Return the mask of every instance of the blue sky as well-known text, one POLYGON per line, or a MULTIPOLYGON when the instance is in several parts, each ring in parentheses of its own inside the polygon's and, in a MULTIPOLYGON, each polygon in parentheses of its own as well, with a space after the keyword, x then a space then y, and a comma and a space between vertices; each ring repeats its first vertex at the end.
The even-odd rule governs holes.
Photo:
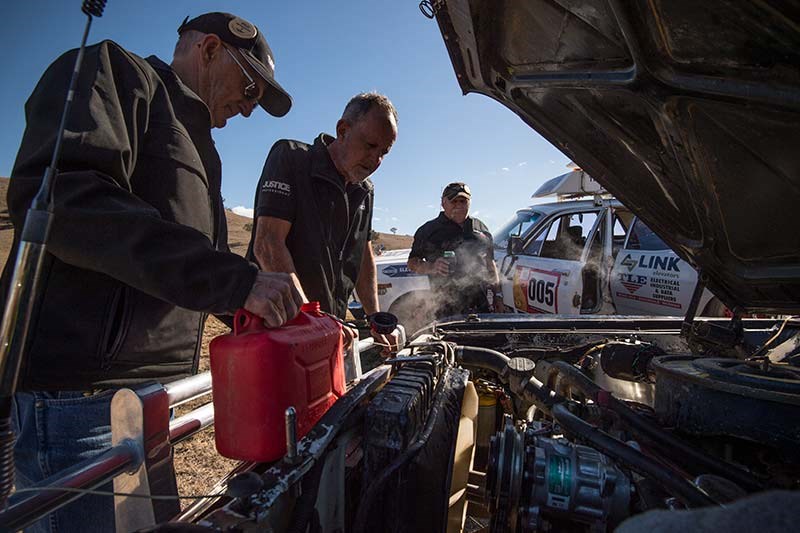
MULTIPOLYGON (((437 214, 442 186, 453 180, 467 181, 473 190, 472 213, 493 229, 501 225, 519 207, 533 203, 529 197, 544 180, 565 172, 568 159, 499 103, 480 95, 462 96, 436 23, 420 14, 417 0, 317 0, 299 1, 109 0, 103 17, 93 22, 89 42, 110 38, 143 57, 154 53, 169 63, 177 36, 176 29, 184 17, 211 11, 229 11, 249 20, 261 28, 276 56, 276 78, 292 95, 295 103, 289 115, 278 120, 257 109, 249 119, 238 117, 213 133, 223 162, 223 193, 228 207, 252 207, 255 186, 270 146, 281 137, 310 141, 321 131, 332 132, 347 100, 358 92, 374 90, 387 94, 399 111, 399 135, 396 144, 372 178, 376 187, 375 229, 413 234, 417 227, 437 214)), ((0 130, 0 175, 9 176, 24 126, 24 103, 45 67, 64 51, 79 44, 86 19, 77 0, 28 0, 6 3, 2 9, 0 32, 10 44, 0 60, 4 74, 0 90, 0 112, 5 126, 0 130)))

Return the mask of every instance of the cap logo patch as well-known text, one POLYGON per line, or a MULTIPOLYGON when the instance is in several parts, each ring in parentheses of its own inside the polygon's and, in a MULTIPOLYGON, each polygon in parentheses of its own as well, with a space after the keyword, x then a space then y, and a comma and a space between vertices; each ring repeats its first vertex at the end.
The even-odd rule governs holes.
POLYGON ((228 26, 231 33, 235 36, 242 39, 251 39, 257 36, 257 30, 255 26, 247 21, 238 17, 235 17, 229 21, 228 26))

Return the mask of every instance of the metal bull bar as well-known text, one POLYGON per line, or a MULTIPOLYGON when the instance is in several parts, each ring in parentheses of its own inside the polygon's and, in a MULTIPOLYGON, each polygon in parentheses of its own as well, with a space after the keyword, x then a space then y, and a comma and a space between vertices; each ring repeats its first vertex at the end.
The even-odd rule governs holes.
MULTIPOLYGON (((172 467, 172 455, 170 414, 171 398, 179 398, 183 395, 169 394, 170 389, 186 390, 189 386, 194 387, 194 397, 210 392, 210 379, 200 374, 168 385, 150 384, 134 389, 120 389, 114 394, 111 404, 112 447, 99 455, 83 461, 34 486, 45 490, 19 493, 11 496, 8 507, 0 513, 0 529, 14 531, 24 528, 83 495, 80 490, 98 489, 113 480, 114 492, 127 494, 114 496, 117 531, 132 531, 154 525, 157 517, 170 517, 179 511, 178 500, 156 501, 126 495, 148 496, 152 494, 178 494, 172 467), (63 488, 75 490, 67 492, 63 488)), ((191 412, 180 419, 190 418, 191 412)))
MULTIPOLYGON (((172 446, 214 424, 213 404, 208 403, 170 421, 171 409, 187 402, 208 396, 212 389, 210 371, 164 385, 153 383, 133 389, 120 389, 114 395, 111 406, 112 447, 100 454, 77 464, 36 485, 42 491, 27 491, 11 495, 8 506, 0 512, 0 531, 17 531, 30 525, 63 506, 84 495, 76 491, 98 489, 113 480, 114 492, 125 494, 114 496, 116 528, 119 532, 140 530, 170 519, 181 511, 177 500, 154 500, 146 498, 151 495, 178 495, 172 464, 172 446), (132 493, 145 498, 126 496, 132 493)), ((375 346, 372 337, 355 342, 345 356, 345 371, 347 383, 361 379, 360 353, 375 346)), ((401 348, 405 343, 405 334, 401 326, 397 332, 401 348)))

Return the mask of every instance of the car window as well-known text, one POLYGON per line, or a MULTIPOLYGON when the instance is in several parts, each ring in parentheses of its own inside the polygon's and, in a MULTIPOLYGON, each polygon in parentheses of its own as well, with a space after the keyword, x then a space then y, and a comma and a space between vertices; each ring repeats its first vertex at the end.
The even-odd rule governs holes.
MULTIPOLYGON (((573 228, 581 227, 580 234, 584 244, 589 236, 589 234, 597 219, 597 212, 587 212, 585 213, 580 213, 572 214, 567 216, 568 224, 567 229, 573 228)), ((578 233, 577 229, 572 229, 575 237, 578 233)))
POLYGON ((657 250, 665 250, 669 248, 663 240, 657 235, 645 224, 641 220, 636 218, 631 228, 627 244, 625 248, 632 250, 652 251, 657 250))
POLYGON ((493 232, 494 244, 494 249, 506 250, 508 245, 508 241, 511 236, 524 237, 541 217, 541 213, 534 211, 518 211, 515 216, 499 229, 493 232))
POLYGON ((627 235, 628 227, 630 227, 631 217, 630 212, 618 210, 614 210, 614 221, 612 245, 612 257, 616 257, 617 253, 622 249, 627 235))
POLYGON ((584 212, 563 215, 556 218, 537 233, 534 238, 527 243, 523 253, 527 255, 534 255, 547 258, 567 260, 579 260, 592 228, 597 220, 597 212, 584 212))
POLYGON ((613 234, 615 240, 620 238, 624 239, 627 233, 627 231, 620 218, 615 215, 614 219, 614 223, 613 234))
POLYGON ((523 251, 524 255, 538 256, 545 240, 550 236, 552 241, 556 238, 550 234, 557 234, 560 226, 560 218, 556 218, 550 223, 543 227, 536 235, 533 239, 528 242, 523 251))
POLYGON ((631 212, 624 208, 617 207, 613 209, 615 217, 619 220, 626 231, 631 227, 634 217, 634 216, 631 212))

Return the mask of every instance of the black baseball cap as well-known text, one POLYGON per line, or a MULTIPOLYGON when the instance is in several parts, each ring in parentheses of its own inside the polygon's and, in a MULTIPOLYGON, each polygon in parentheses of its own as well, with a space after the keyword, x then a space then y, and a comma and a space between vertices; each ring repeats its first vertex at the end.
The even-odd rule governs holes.
POLYGON ((472 194, 468 185, 462 182, 454 182, 447 185, 443 190, 442 197, 446 198, 451 201, 460 196, 470 199, 472 194))
POLYGON ((236 48, 255 71, 266 83, 267 87, 262 98, 259 103, 262 108, 273 116, 282 117, 290 110, 292 103, 291 97, 274 78, 275 63, 273 54, 263 35, 254 24, 232 14, 221 12, 213 12, 204 14, 190 20, 186 18, 178 29, 179 35, 188 30, 193 30, 208 34, 215 34, 224 42, 236 48))

